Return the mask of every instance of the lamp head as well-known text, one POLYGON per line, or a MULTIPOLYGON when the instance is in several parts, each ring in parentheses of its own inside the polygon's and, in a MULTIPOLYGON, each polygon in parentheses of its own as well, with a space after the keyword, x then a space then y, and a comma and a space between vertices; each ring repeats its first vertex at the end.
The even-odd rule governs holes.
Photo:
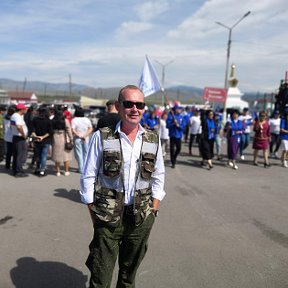
POLYGON ((249 11, 242 17, 247 17, 250 13, 251 15, 251 11, 249 11))

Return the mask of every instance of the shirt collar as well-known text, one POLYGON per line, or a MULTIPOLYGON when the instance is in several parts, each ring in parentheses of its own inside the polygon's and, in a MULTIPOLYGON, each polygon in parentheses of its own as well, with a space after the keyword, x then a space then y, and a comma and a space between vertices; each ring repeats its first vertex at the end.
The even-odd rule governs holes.
MULTIPOLYGON (((119 121, 116 126, 114 133, 123 133, 121 130, 121 121, 119 121)), ((139 129, 137 133, 139 136, 139 134, 141 135, 146 132, 145 131, 145 130, 143 126, 139 123, 138 126, 139 124, 139 129)))

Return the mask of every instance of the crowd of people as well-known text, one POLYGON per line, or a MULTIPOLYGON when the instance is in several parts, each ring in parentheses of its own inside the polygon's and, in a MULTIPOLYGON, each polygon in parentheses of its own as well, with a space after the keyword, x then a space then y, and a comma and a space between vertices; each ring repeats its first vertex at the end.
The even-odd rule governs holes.
MULTIPOLYGON (((224 124, 222 112, 217 112, 210 109, 200 109, 196 107, 182 107, 177 102, 172 109, 161 110, 153 106, 145 109, 140 124, 146 129, 158 132, 160 138, 164 158, 169 152, 170 156, 171 167, 175 168, 183 141, 188 143, 189 156, 201 155, 200 165, 209 170, 213 169, 213 159, 221 160, 226 156, 228 166, 238 170, 237 160, 245 161, 245 152, 252 137, 253 139, 253 165, 258 166, 258 152, 262 150, 265 168, 270 168, 269 158, 277 158, 281 160, 281 166, 288 168, 288 106, 281 117, 279 111, 275 110, 269 118, 264 110, 253 117, 248 108, 244 108, 242 112, 233 109, 224 124), (227 152, 223 151, 222 147, 225 142, 227 143, 227 152), (196 154, 195 149, 199 150, 196 154)), ((46 163, 49 156, 54 163, 55 176, 61 176, 61 164, 64 169, 63 174, 67 177, 70 173, 70 163, 73 156, 73 152, 78 165, 78 172, 82 173, 90 137, 94 131, 106 126, 115 126, 120 119, 115 106, 116 100, 109 100, 106 104, 107 115, 100 119, 95 130, 90 119, 84 115, 84 110, 78 106, 73 116, 64 106, 54 106, 43 105, 39 107, 31 106, 27 108, 22 104, 12 105, 7 108, 0 106, 0 161, 5 161, 5 167, 8 171, 12 168, 12 174, 16 177, 25 177, 29 175, 24 171, 23 166, 27 161, 28 150, 33 151, 29 168, 34 168, 34 174, 42 177, 47 175, 46 163), (73 144, 69 149, 67 143, 73 144)))
POLYGON ((70 163, 73 157, 73 151, 77 161, 79 174, 83 168, 83 164, 87 151, 90 136, 93 131, 91 122, 88 118, 84 116, 84 111, 81 107, 77 107, 73 116, 64 106, 55 106, 42 105, 38 107, 33 105, 27 108, 23 103, 7 107, 1 106, 0 133, 0 160, 5 162, 5 167, 7 171, 11 171, 11 174, 16 177, 27 177, 29 174, 25 171, 24 166, 28 162, 27 155, 30 150, 32 155, 29 168, 33 169, 33 173, 39 177, 43 177, 47 175, 47 160, 49 156, 54 163, 54 172, 56 176, 61 176, 61 165, 63 164, 64 168, 63 175, 70 176, 70 163))
POLYGON ((195 155, 193 145, 198 150, 197 154, 201 156, 200 164, 209 170, 213 169, 213 159, 222 160, 225 155, 227 156, 227 166, 238 170, 237 160, 245 161, 245 151, 249 144, 251 138, 253 138, 252 146, 253 152, 253 165, 258 166, 258 154, 261 149, 263 154, 264 164, 264 168, 270 168, 269 158, 277 158, 281 160, 282 167, 288 168, 287 158, 288 154, 288 106, 285 110, 281 118, 279 111, 275 110, 270 118, 265 111, 260 111, 259 113, 252 116, 248 108, 245 108, 241 111, 235 109, 231 110, 225 122, 223 122, 223 116, 221 112, 214 111, 209 108, 200 109, 196 107, 182 107, 176 103, 173 108, 162 112, 158 114, 156 109, 147 109, 142 118, 141 123, 145 128, 153 130, 158 130, 161 139, 163 156, 170 150, 170 157, 171 167, 175 169, 177 157, 181 150, 181 146, 183 142, 187 142, 190 156, 195 155), (222 146, 226 141, 227 145, 227 152, 223 151, 222 146), (279 150, 283 151, 281 155, 277 154, 279 150))

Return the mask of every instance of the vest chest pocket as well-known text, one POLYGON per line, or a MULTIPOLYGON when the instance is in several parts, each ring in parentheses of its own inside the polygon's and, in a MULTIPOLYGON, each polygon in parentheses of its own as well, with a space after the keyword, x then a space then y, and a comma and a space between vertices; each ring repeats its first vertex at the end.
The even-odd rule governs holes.
POLYGON ((121 170, 121 156, 120 152, 116 151, 103 151, 103 174, 106 176, 111 177, 111 178, 119 175, 121 170))
POLYGON ((155 161, 156 155, 151 153, 144 153, 142 154, 141 171, 141 177, 144 179, 150 179, 152 174, 155 170, 155 161))

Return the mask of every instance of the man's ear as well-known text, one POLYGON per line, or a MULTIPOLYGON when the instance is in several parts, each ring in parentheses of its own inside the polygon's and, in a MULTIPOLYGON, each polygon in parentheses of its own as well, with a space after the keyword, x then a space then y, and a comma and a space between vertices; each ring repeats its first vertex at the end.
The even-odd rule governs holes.
POLYGON ((118 112, 119 112, 120 108, 120 104, 121 105, 119 101, 116 101, 115 103, 115 107, 118 112))

